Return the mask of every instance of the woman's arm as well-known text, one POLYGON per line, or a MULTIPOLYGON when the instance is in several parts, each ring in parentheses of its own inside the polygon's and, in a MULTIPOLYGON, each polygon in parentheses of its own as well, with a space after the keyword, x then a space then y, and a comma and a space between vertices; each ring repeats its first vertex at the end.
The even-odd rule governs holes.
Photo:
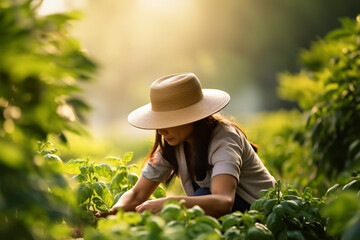
POLYGON ((141 176, 135 185, 135 186, 128 191, 123 194, 118 201, 110 210, 109 213, 101 213, 99 212, 95 214, 95 216, 100 217, 105 217, 108 215, 112 214, 116 214, 117 210, 121 209, 125 211, 135 211, 135 207, 142 203, 146 201, 155 190, 161 182, 155 182, 145 178, 145 177, 141 176))
POLYGON ((195 205, 199 205, 204 210, 207 215, 210 215, 215 217, 219 217, 226 214, 231 212, 235 197, 237 181, 233 176, 226 174, 221 174, 212 178, 211 185, 211 190, 212 194, 208 195, 188 197, 176 197, 178 196, 171 197, 167 197, 163 199, 159 199, 145 202, 136 207, 136 211, 141 212, 147 210, 151 210, 156 213, 156 212, 160 211, 163 203, 168 200, 175 200, 179 201, 184 198, 185 202, 185 206, 189 209, 195 205))

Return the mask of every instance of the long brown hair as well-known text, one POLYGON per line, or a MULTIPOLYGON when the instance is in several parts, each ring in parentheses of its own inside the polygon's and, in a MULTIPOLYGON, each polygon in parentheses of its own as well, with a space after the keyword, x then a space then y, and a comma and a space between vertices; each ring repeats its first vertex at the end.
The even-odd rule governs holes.
MULTIPOLYGON (((246 137, 244 130, 236 123, 227 119, 223 116, 218 113, 205 118, 198 121, 194 122, 194 129, 193 134, 195 145, 195 151, 193 154, 193 158, 191 163, 187 162, 188 169, 190 177, 194 180, 203 180, 206 176, 207 172, 213 168, 209 163, 208 158, 208 151, 211 139, 212 134, 219 122, 224 122, 232 125, 239 129, 246 137)), ((167 143, 160 134, 156 131, 154 144, 147 157, 146 156, 146 161, 151 161, 157 151, 160 150, 163 158, 171 164, 173 171, 170 176, 166 182, 166 185, 170 183, 174 176, 178 175, 178 164, 176 159, 175 150, 175 146, 172 146, 167 143)), ((259 151, 258 150, 258 146, 250 142, 251 145, 255 152, 259 151)))

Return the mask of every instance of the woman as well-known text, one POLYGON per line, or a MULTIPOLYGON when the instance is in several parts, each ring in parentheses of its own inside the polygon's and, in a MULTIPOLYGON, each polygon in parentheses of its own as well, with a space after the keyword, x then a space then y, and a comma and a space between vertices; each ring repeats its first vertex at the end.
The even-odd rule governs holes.
MULTIPOLYGON (((137 109, 129 115, 128 120, 134 126, 139 128, 156 130, 156 139, 153 147, 149 154, 147 163, 138 181, 132 189, 125 193, 111 209, 110 214, 115 214, 120 207, 125 211, 134 211, 141 212, 149 210, 155 213, 160 211, 164 202, 171 199, 176 200, 185 199, 185 206, 189 208, 197 204, 203 208, 206 214, 218 217, 236 210, 245 211, 258 196, 258 192, 262 189, 266 189, 274 186, 275 181, 256 154, 257 147, 249 142, 241 129, 236 125, 226 120, 216 113, 225 107, 230 100, 230 96, 224 91, 212 89, 202 89, 198 78, 192 73, 183 73, 166 76, 157 80, 151 85, 150 92, 151 103, 137 109), (184 190, 187 196, 175 196, 152 200, 147 200, 161 182, 169 182, 174 176, 179 176, 184 190)), ((106 216, 107 214, 98 213, 97 216, 106 216)))

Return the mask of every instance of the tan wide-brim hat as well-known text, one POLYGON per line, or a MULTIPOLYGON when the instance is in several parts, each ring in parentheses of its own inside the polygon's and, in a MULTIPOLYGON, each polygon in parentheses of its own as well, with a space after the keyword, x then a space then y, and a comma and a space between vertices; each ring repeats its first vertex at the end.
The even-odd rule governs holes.
POLYGON ((178 74, 174 74, 163 77, 153 82, 150 88, 150 103, 139 108, 130 113, 127 120, 135 127, 143 129, 161 129, 179 126, 197 121, 216 113, 222 109, 229 103, 230 99, 229 94, 221 90, 213 89, 202 89, 200 82, 194 73, 182 73, 178 74))

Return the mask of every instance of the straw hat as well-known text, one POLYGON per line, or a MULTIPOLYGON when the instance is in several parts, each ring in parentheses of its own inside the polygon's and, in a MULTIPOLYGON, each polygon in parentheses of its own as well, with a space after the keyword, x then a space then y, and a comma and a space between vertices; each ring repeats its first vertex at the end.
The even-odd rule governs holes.
POLYGON ((165 76, 153 82, 150 88, 150 103, 139 108, 130 113, 127 120, 135 127, 143 129, 161 129, 173 127, 191 123, 209 116, 221 110, 229 103, 230 99, 229 94, 223 91, 215 89, 202 89, 200 82, 194 73, 182 73, 165 76))

